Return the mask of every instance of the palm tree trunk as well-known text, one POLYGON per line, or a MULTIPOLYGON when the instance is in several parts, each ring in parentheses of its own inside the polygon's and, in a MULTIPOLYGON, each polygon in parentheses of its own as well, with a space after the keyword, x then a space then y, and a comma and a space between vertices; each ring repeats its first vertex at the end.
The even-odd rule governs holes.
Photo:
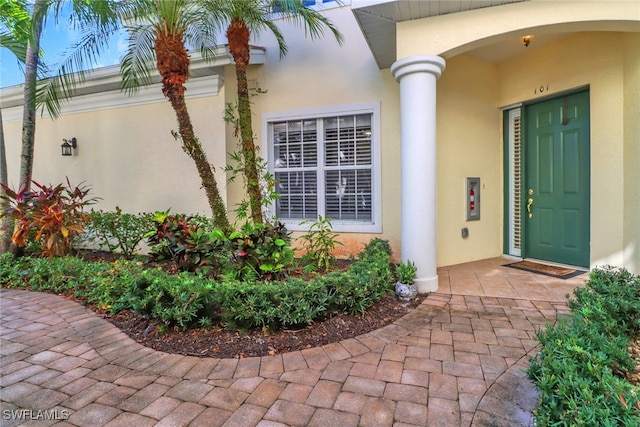
POLYGON ((226 209, 219 192, 217 182, 202 146, 195 135, 191 121, 183 94, 185 92, 175 88, 167 88, 165 84, 166 91, 165 94, 169 99, 176 114, 179 126, 179 132, 182 139, 183 149, 194 161, 206 193, 213 216, 214 226, 221 229, 227 234, 232 230, 226 213, 226 209))
POLYGON ((251 110, 249 96, 246 70, 250 60, 249 41, 249 31, 245 23, 241 21, 232 21, 227 31, 230 52, 234 59, 237 82, 238 105, 239 121, 241 137, 241 146, 244 162, 244 171, 249 199, 252 219, 255 224, 263 223, 262 206, 263 208, 262 192, 253 136, 251 110))
MULTIPOLYGON (((13 221, 5 215, 9 206, 9 200, 2 198, 0 201, 0 254, 2 254, 9 251, 10 247, 13 227, 13 221)), ((7 162, 6 159, 5 143, 1 110, 0 108, 0 183, 6 185, 8 184, 7 162)), ((0 189, 0 197, 5 195, 4 189, 0 189)))
POLYGON ((47 0, 36 0, 33 13, 33 42, 29 40, 27 48, 25 67, 25 81, 23 111, 22 144, 20 171, 20 188, 26 185, 30 189, 33 170, 33 164, 35 140, 36 120, 36 94, 37 72, 39 60, 39 47, 45 13, 47 6, 47 0))

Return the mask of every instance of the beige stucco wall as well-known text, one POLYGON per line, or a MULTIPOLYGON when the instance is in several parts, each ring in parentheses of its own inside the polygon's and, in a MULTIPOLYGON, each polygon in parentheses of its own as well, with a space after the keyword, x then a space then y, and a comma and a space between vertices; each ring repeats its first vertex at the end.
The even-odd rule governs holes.
MULTIPOLYGON (((256 44, 267 48, 266 65, 250 69, 249 79, 256 80, 259 87, 268 92, 253 98, 254 131, 257 144, 263 148, 263 157, 267 157, 267 136, 262 134, 263 114, 319 109, 364 103, 379 103, 381 119, 382 197, 382 234, 341 232, 339 238, 345 245, 338 250, 341 256, 359 252, 364 244, 376 236, 390 241, 396 257, 400 256, 400 193, 399 110, 398 85, 387 70, 379 70, 349 7, 327 10, 326 15, 344 35, 344 46, 340 46, 328 31, 320 40, 304 39, 304 29, 275 21, 288 43, 289 50, 285 58, 280 60, 275 39, 265 32, 256 44)), ((235 75, 232 68, 228 66, 225 76, 225 84, 228 102, 235 99, 235 75)), ((228 133, 227 149, 233 148, 235 141, 228 133)), ((230 205, 234 204, 236 197, 230 194, 230 205)))
POLYGON ((623 128, 624 136, 624 214, 623 257, 625 266, 631 271, 640 275, 640 142, 640 56, 638 52, 640 44, 640 34, 626 34, 623 38, 624 60, 624 124, 623 128))
MULTIPOLYGON (((640 221, 636 220, 640 205, 637 187, 640 177, 640 106, 639 35, 608 32, 585 32, 566 36, 536 49, 529 49, 503 63, 491 63, 460 52, 504 38, 509 20, 501 14, 505 10, 520 14, 517 3, 508 9, 490 8, 398 24, 398 56, 438 52, 447 58, 447 67, 437 84, 437 145, 438 167, 437 246, 439 267, 502 255, 503 227, 502 107, 589 85, 591 95, 592 135, 591 265, 610 264, 623 265, 640 273, 640 221), (465 221, 465 177, 477 177, 482 179, 481 220, 465 221), (498 11, 495 19, 473 20, 473 27, 461 25, 469 14, 485 14, 498 11), (461 229, 468 226, 470 234, 466 240, 461 237, 461 229), (471 32, 482 42, 469 42, 471 32), (543 94, 535 92, 541 85, 546 89, 543 94)), ((35 179, 48 183, 62 182, 67 175, 74 183, 85 181, 95 188, 94 194, 104 199, 98 207, 111 210, 117 205, 132 213, 172 208, 174 212, 209 213, 208 205, 193 163, 169 134, 177 127, 174 114, 167 100, 151 104, 64 115, 54 122, 47 118, 39 120, 36 135, 35 179), (78 155, 64 158, 59 154, 62 138, 78 137, 78 155)), ((251 66, 248 77, 268 92, 253 98, 254 131, 257 144, 266 149, 266 135, 262 135, 265 114, 366 103, 379 103, 381 118, 382 198, 382 234, 340 233, 343 254, 355 253, 374 236, 389 240, 398 259, 400 247, 400 135, 399 88, 387 69, 379 70, 349 8, 327 10, 327 15, 344 34, 345 44, 341 48, 330 35, 315 41, 305 40, 303 29, 278 23, 289 43, 289 54, 281 61, 274 38, 266 33, 254 44, 266 47, 266 64, 251 66)), ((218 183, 231 211, 242 196, 238 184, 227 185, 222 166, 237 142, 222 120, 224 103, 236 99, 234 67, 227 66, 219 95, 187 100, 195 129, 217 170, 218 183)), ((19 161, 20 121, 5 121, 10 183, 16 185, 19 161)), ((618 15, 628 8, 615 3, 618 15)))
MULTIPOLYGON (((149 212, 171 208, 175 212, 211 214, 194 164, 171 135, 171 130, 178 130, 175 114, 167 100, 143 105, 71 114, 63 114, 56 121, 44 117, 37 121, 33 179, 44 184, 65 182, 67 175, 73 184, 84 182, 93 187, 93 195, 103 198, 95 208, 111 210, 118 206, 126 212, 149 212), (77 137, 78 148, 74 156, 64 158, 60 153, 62 138, 77 137)), ((221 168, 224 164, 224 129, 222 125, 223 94, 187 100, 195 130, 207 152, 210 162, 219 167, 217 177, 223 193, 226 183, 221 168)), ((7 151, 9 182, 12 187, 18 186, 21 120, 4 122, 7 151)))
POLYGON ((588 86, 590 91, 591 129, 591 265, 624 265, 623 251, 624 245, 624 226, 623 222, 624 206, 625 171, 624 166, 624 67, 624 35, 616 33, 579 33, 554 42, 539 50, 512 60, 498 67, 501 85, 500 105, 507 105, 522 101, 528 101, 581 87, 588 86), (541 85, 546 89, 543 95, 536 91, 541 85))
POLYGON ((437 84, 437 158, 438 164, 437 187, 437 265, 449 265, 498 256, 502 253, 502 147, 500 142, 501 134, 497 105, 499 89, 498 71, 495 65, 465 56, 458 56, 448 61, 446 69, 437 84), (481 177, 480 220, 466 221, 466 177, 481 177), (469 229, 469 237, 463 239, 461 231, 465 227, 469 229))
POLYGON ((591 32, 566 36, 534 51, 527 51, 501 64, 492 64, 460 54, 448 60, 447 68, 438 82, 438 265, 447 265, 495 256, 502 254, 503 224, 503 176, 501 107, 544 98, 582 87, 589 87, 591 100, 591 266, 611 264, 637 271, 638 220, 633 214, 638 208, 638 197, 629 187, 637 187, 639 166, 638 159, 638 50, 632 50, 638 35, 603 32, 591 32), (485 187, 482 192, 481 221, 464 222, 464 176, 480 176, 485 187), (469 228, 470 236, 467 240, 460 237, 460 229, 463 225, 469 228))
MULTIPOLYGON (((438 99, 447 98, 454 85, 458 92, 466 80, 489 86, 494 79, 485 77, 489 64, 472 64, 469 59, 465 63, 466 73, 461 73, 457 83, 449 85, 447 75, 457 70, 461 55, 497 42, 517 43, 519 36, 530 33, 540 36, 539 40, 551 41, 540 48, 525 50, 519 55, 497 65, 497 99, 488 90, 485 99, 496 99, 496 108, 537 99, 582 87, 589 87, 591 100, 591 266, 610 264, 625 267, 634 272, 640 272, 640 223, 637 219, 640 203, 637 193, 640 165, 640 132, 637 118, 640 113, 640 52, 637 47, 640 18, 640 4, 636 1, 557 1, 553 3, 553 13, 549 13, 550 2, 537 0, 398 23, 397 28, 397 58, 428 54, 440 55, 448 60, 447 68, 438 85, 438 99)), ((438 218, 438 264, 472 259, 486 251, 474 249, 470 242, 464 242, 460 256, 452 253, 441 233, 452 227, 450 218, 456 216, 456 210, 448 208, 441 191, 449 186, 442 178, 451 179, 451 172, 442 174, 439 167, 438 184, 439 197, 438 218)), ((438 161, 447 157, 448 141, 443 140, 455 124, 448 104, 438 100, 438 161)), ((483 218, 477 226, 486 218, 487 204, 483 199, 483 218)), ((492 248, 499 234, 487 241, 492 248)), ((500 169, 502 162, 496 161, 493 166, 500 169)), ((486 131, 481 138, 491 138, 486 131)))
POLYGON ((405 21, 397 24, 397 57, 401 58, 419 54, 430 54, 443 55, 448 58, 475 48, 491 45, 495 39, 506 36, 512 37, 517 44, 519 36, 530 33, 538 34, 575 31, 586 29, 601 31, 638 31, 638 22, 640 18, 640 7, 636 0, 527 0, 527 1, 477 9, 458 13, 452 13, 428 18, 405 21))

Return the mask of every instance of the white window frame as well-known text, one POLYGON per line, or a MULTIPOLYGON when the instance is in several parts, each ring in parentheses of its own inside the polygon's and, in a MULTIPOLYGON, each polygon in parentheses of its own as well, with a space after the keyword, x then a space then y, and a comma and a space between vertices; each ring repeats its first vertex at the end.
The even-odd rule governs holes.
MULTIPOLYGON (((518 196, 515 192, 515 181, 520 182, 520 186, 523 186, 522 178, 515 175, 521 173, 521 166, 515 168, 515 163, 516 159, 521 159, 522 153, 516 153, 514 148, 515 134, 515 124, 516 120, 520 120, 520 132, 522 132, 522 123, 521 120, 522 110, 520 104, 507 109, 508 113, 508 135, 504 136, 508 139, 504 142, 508 144, 508 197, 509 234, 508 239, 508 254, 517 257, 521 257, 522 252, 521 247, 523 227, 522 226, 522 215, 516 215, 516 212, 521 210, 520 206, 515 206, 513 201, 518 200, 518 196), (515 236, 516 232, 516 226, 520 234, 520 238, 517 244, 515 236)), ((520 135, 520 147, 522 147, 522 133, 520 135)))
MULTIPOLYGON (((366 222, 360 221, 331 219, 332 226, 334 232, 376 233, 382 233, 382 225, 381 214, 382 210, 381 189, 381 176, 380 135, 381 131, 380 118, 380 103, 362 103, 355 104, 290 111, 267 113, 262 114, 262 134, 267 143, 262 145, 263 158, 267 159, 269 172, 274 173, 274 163, 273 136, 270 125, 275 122, 294 120, 327 118, 345 115, 372 114, 371 162, 372 184, 372 220, 366 222)), ((290 231, 308 231, 309 225, 300 224, 304 219, 280 219, 290 231)), ((322 172, 318 174, 319 187, 324 189, 324 164, 318 163, 318 170, 322 172)), ((324 192, 318 194, 318 213, 324 217, 324 211, 320 213, 320 207, 324 208, 324 192)), ((270 215, 275 216, 275 205, 270 208, 270 215)), ((318 162, 324 162, 324 152, 323 156, 318 158, 318 162)))

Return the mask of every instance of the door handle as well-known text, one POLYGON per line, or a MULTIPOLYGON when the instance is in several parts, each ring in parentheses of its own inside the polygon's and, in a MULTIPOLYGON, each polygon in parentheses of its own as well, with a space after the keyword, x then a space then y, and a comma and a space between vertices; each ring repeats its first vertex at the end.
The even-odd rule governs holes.
POLYGON ((533 215, 531 211, 531 207, 534 201, 534 199, 533 198, 529 198, 526 206, 528 214, 528 218, 530 219, 534 216, 533 215))

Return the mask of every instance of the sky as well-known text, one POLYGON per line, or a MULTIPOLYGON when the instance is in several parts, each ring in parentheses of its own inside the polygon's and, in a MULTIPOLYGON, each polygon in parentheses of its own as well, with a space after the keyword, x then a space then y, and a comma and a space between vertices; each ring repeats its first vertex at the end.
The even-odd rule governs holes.
MULTIPOLYGON (((64 52, 73 46, 74 43, 79 40, 80 36, 78 31, 71 27, 68 17, 68 13, 64 12, 56 24, 55 19, 47 19, 41 39, 41 47, 44 53, 44 59, 46 63, 52 67, 64 57, 64 52)), ((0 47, 0 87, 6 87, 24 83, 24 67, 20 65, 14 55, 6 49, 0 47)), ((118 64, 119 60, 124 48, 122 35, 115 35, 109 45, 109 49, 104 51, 100 57, 98 64, 94 64, 94 68, 118 64)))

